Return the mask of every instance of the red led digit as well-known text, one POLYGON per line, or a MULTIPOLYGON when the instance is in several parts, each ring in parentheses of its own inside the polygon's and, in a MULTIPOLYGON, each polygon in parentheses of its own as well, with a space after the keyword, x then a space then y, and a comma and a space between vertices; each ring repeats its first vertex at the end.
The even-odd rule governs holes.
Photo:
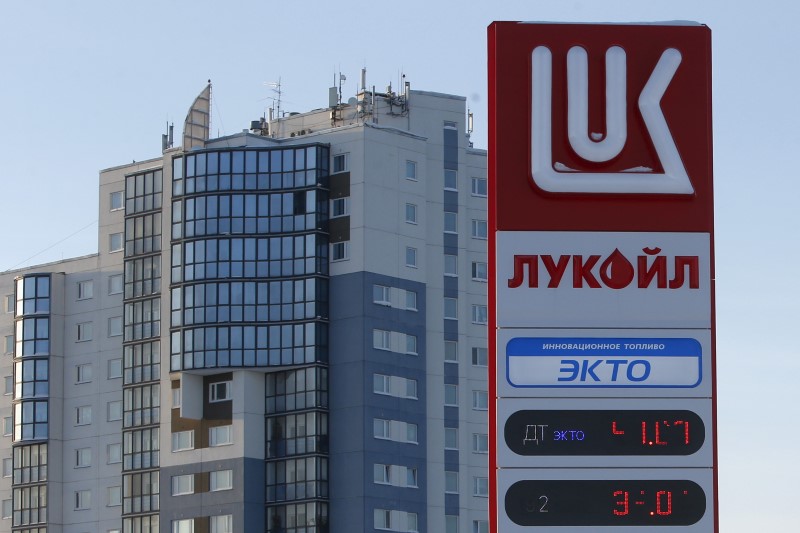
POLYGON ((689 421, 688 421, 678 420, 680 421, 675 421, 675 425, 683 424, 684 428, 684 436, 685 444, 689 444, 690 440, 689 427, 689 421))
POLYGON ((617 427, 617 423, 616 421, 612 421, 612 434, 619 435, 624 435, 626 431, 622 430, 618 430, 617 427))
POLYGON ((672 491, 667 491, 661 490, 656 493, 656 514, 663 516, 667 516, 672 514, 672 491))
POLYGON ((616 498, 623 497, 615 502, 616 507, 617 506, 622 508, 613 510, 614 515, 621 516, 626 516, 629 512, 629 493, 626 491, 616 490, 613 494, 616 498))

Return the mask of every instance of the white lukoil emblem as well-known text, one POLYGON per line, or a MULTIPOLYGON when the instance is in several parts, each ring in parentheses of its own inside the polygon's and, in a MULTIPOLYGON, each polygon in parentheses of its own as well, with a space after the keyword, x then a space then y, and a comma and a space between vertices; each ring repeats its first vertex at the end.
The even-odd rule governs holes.
MULTIPOLYGON (((573 170, 558 162, 553 163, 552 142, 552 53, 546 46, 539 46, 532 51, 532 179, 541 189, 551 192, 578 193, 693 194, 694 189, 688 176, 659 103, 681 62, 681 53, 672 47, 664 51, 639 96, 638 107, 664 172, 656 172, 644 167, 636 167, 625 171, 602 173, 573 170)), ((585 160, 596 163, 609 161, 620 154, 627 140, 626 91, 626 55, 624 50, 616 45, 606 51, 606 135, 588 134, 588 64, 586 50, 576 45, 567 54, 567 91, 568 95, 567 124, 569 143, 576 154, 585 160)))

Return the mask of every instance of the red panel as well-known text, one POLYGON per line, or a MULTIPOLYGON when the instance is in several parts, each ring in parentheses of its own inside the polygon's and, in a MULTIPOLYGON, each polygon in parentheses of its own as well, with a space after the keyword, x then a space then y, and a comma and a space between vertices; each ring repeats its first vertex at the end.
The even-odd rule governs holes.
POLYGON ((511 22, 494 23, 489 62, 493 65, 489 83, 494 92, 489 116, 495 125, 489 156, 501 185, 496 191, 498 230, 689 231, 712 233, 713 222, 712 199, 710 30, 704 26, 531 24, 511 22), (604 173, 645 166, 660 172, 661 166, 637 104, 639 95, 663 52, 670 47, 681 51, 681 62, 661 101, 664 116, 695 191, 694 195, 549 193, 538 188, 531 179, 531 132, 532 50, 541 44, 552 51, 552 108, 553 160, 580 171, 604 173), (578 157, 569 145, 566 133, 567 102, 566 63, 567 50, 579 45, 587 51, 589 66, 589 131, 605 132, 605 51, 612 46, 621 46, 627 54, 627 109, 628 137, 623 151, 609 162, 590 163, 578 157))

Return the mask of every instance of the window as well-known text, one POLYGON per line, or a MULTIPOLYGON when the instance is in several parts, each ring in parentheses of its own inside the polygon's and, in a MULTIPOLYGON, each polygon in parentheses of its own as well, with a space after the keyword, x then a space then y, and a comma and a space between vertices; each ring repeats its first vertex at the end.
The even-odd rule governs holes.
POLYGON ((5 312, 8 313, 13 313, 15 308, 15 298, 14 294, 9 294, 11 295, 6 295, 5 300, 5 312))
POLYGON ((14 384, 13 376, 4 376, 4 395, 9 395, 13 394, 14 384))
POLYGON ((488 230, 487 221, 484 220, 472 219, 471 223, 472 231, 472 237, 480 239, 487 239, 488 235, 488 230))
POLYGON ((2 462, 2 477, 11 477, 13 472, 13 459, 9 457, 10 458, 4 458, 2 462))
POLYGON ((405 178, 407 179, 417 181, 417 163, 414 161, 407 160, 405 170, 405 178))
POLYGON ((444 341, 444 360, 447 362, 458 362, 458 345, 457 341, 444 341))
POLYGON ((457 218, 457 213, 453 212, 445 211, 444 214, 444 233, 456 234, 458 233, 457 226, 458 222, 457 218))
POLYGON ((172 533, 194 533, 194 519, 183 519, 179 520, 172 520, 172 533))
POLYGON ((231 401, 232 387, 232 381, 222 381, 224 382, 211 383, 209 386, 209 402, 211 403, 227 401, 231 401))
POLYGON ((445 533, 458 533, 458 515, 445 515, 445 533))
POLYGON ((488 521, 482 520, 475 520, 472 522, 473 526, 473 533, 489 533, 489 526, 488 521))
POLYGON ((391 288, 386 286, 375 284, 377 285, 373 285, 373 302, 380 305, 391 306, 391 288))
POLYGON ((121 443, 114 443, 107 445, 107 464, 114 464, 122 462, 122 447, 121 443))
POLYGON ((373 329, 373 348, 381 350, 391 350, 391 333, 385 330, 373 329))
POLYGON ((458 472, 454 471, 445 471, 445 493, 458 494, 458 472))
POLYGON ((122 317, 110 317, 108 320, 108 337, 121 336, 123 333, 123 324, 122 317))
POLYGON ((6 500, 2 500, 2 519, 8 519, 12 517, 12 502, 11 498, 6 500))
POLYGON ((8 354, 13 354, 14 346, 14 336, 12 335, 9 335, 5 336, 5 353, 8 354))
POLYGON ((232 518, 232 514, 226 515, 218 515, 210 517, 210 533, 233 533, 232 518))
POLYGON ((417 337, 413 335, 406 335, 406 354, 416 355, 418 354, 417 341, 417 337))
POLYGON ((116 274, 109 276, 109 295, 118 294, 123 292, 123 274, 116 274))
POLYGON ((483 347, 472 347, 472 364, 475 366, 488 366, 488 349, 483 347))
POLYGON ((78 300, 89 299, 93 297, 93 281, 91 280, 78 281, 78 300))
POLYGON ((92 365, 89 363, 85 364, 81 364, 76 366, 76 383, 86 383, 92 381, 92 365))
POLYGON ((418 311, 417 302, 417 293, 414 291, 405 291, 405 310, 418 311))
POLYGON ((118 233, 113 233, 109 235, 109 253, 118 252, 123 250, 124 241, 122 232, 118 233))
POLYGON ((408 467, 406 470, 406 487, 417 488, 418 486, 418 473, 417 468, 408 467))
POLYGON ((181 389, 179 388, 172 389, 172 408, 181 408, 182 398, 181 389))
POLYGON ((341 154, 333 155, 333 173, 343 172, 349 170, 349 153, 345 153, 341 154))
POLYGON ((374 483, 379 484, 391 484, 391 466, 386 464, 382 464, 376 463, 373 469, 373 479, 374 483))
POLYGON ((410 443, 418 443, 418 428, 417 424, 407 423, 406 426, 406 441, 410 443))
POLYGON ((449 428, 445 427, 445 449, 458 449, 458 428, 449 428))
POLYGON ((390 439, 391 437, 390 427, 391 427, 389 420, 375 418, 373 422, 373 437, 380 439, 390 439))
POLYGON ((392 529, 391 512, 390 510, 378 509, 374 509, 374 529, 392 529))
POLYGON ((488 410, 488 391, 480 390, 472 390, 472 408, 475 410, 488 410))
POLYGON ((331 261, 341 261, 349 259, 349 241, 341 241, 343 242, 331 243, 331 261))
POLYGON ((474 261, 472 263, 472 279, 476 281, 482 281, 484 282, 488 280, 488 268, 487 263, 474 261))
POLYGON ((75 510, 85 510, 91 507, 91 490, 81 490, 79 491, 75 491, 74 496, 75 510))
POLYGON ((116 210, 123 209, 124 205, 124 191, 114 191, 110 193, 110 210, 112 211, 116 210))
POLYGON ((209 446, 214 447, 218 446, 229 445, 233 443, 232 428, 231 424, 209 428, 209 446))
POLYGON ((418 532, 418 518, 416 513, 408 512, 406 514, 407 532, 418 532))
POLYGON ((476 324, 488 324, 488 309, 486 305, 480 305, 472 304, 472 322, 476 324))
POLYGON ((405 252, 405 262, 406 266, 414 268, 418 267, 417 266, 417 249, 413 247, 406 247, 405 252))
POLYGON ((209 490, 212 491, 232 490, 233 471, 229 469, 227 470, 212 471, 209 475, 210 483, 209 490))
POLYGON ((119 358, 108 360, 108 379, 114 379, 122 377, 123 367, 122 360, 123 359, 119 358))
POLYGON ((456 298, 444 297, 444 319, 457 320, 458 316, 458 301, 456 298))
POLYGON ((418 399, 417 392, 417 380, 413 379, 406 379, 406 397, 412 399, 418 399))
POLYGON ((4 436, 8 436, 12 435, 13 427, 13 420, 11 416, 8 416, 3 418, 3 434, 4 436))
POLYGON ((123 401, 112 401, 107 404, 108 421, 117 421, 122 420, 123 408, 123 401))
POLYGON ((374 374, 373 383, 373 389, 374 393, 381 394, 387 394, 387 395, 391 393, 390 386, 391 380, 390 376, 381 374, 374 374))
POLYGON ((76 451, 76 457, 75 468, 85 468, 91 466, 91 448, 77 448, 76 451))
POLYGON ((488 497, 488 477, 473 477, 473 495, 479 497, 488 497))
POLYGON ((473 196, 486 197, 488 188, 487 179, 485 178, 471 177, 471 193, 473 196))
POLYGON ((457 171, 450 169, 444 169, 444 188, 450 190, 457 190, 457 171))
POLYGON ((187 474, 185 475, 180 475, 172 476, 171 481, 171 491, 172 496, 186 495, 194 493, 194 474, 187 474))
POLYGON ((83 323, 77 324, 77 342, 87 341, 92 339, 93 330, 92 326, 94 325, 90 322, 83 323))
POLYGON ((107 489, 108 506, 122 506, 122 501, 121 486, 112 486, 107 489))
POLYGON ((457 265, 458 263, 458 259, 457 255, 445 254, 444 257, 444 276, 458 276, 458 271, 457 265))
POLYGON ((417 204, 405 203, 405 223, 416 224, 418 223, 417 210, 417 204))
POLYGON ((349 215, 350 211, 350 197, 342 197, 340 198, 331 199, 331 218, 341 217, 349 215))
POLYGON ((479 453, 483 454, 488 453, 488 434, 478 433, 474 433, 472 436, 472 451, 475 453, 479 453))
POLYGON ((92 423, 92 411, 91 406, 80 406, 76 408, 76 425, 87 425, 92 423))
POLYGON ((194 431, 192 430, 177 432, 172 434, 172 451, 174 452, 194 449, 194 431))
POLYGON ((447 406, 458 406, 458 386, 454 384, 444 384, 444 404, 447 406))

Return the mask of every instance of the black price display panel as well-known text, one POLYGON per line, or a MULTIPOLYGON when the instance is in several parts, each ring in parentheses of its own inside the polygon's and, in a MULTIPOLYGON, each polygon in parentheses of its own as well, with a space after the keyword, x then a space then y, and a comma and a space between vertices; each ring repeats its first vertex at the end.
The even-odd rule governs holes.
POLYGON ((520 410, 509 416, 504 427, 504 438, 509 449, 518 455, 525 456, 637 455, 648 456, 690 455, 700 450, 705 438, 705 427, 700 417, 692 411, 684 410, 520 410))
POLYGON ((706 510, 706 495, 699 485, 689 480, 522 480, 511 485, 505 496, 505 511, 510 520, 521 526, 686 526, 699 522, 706 510))

